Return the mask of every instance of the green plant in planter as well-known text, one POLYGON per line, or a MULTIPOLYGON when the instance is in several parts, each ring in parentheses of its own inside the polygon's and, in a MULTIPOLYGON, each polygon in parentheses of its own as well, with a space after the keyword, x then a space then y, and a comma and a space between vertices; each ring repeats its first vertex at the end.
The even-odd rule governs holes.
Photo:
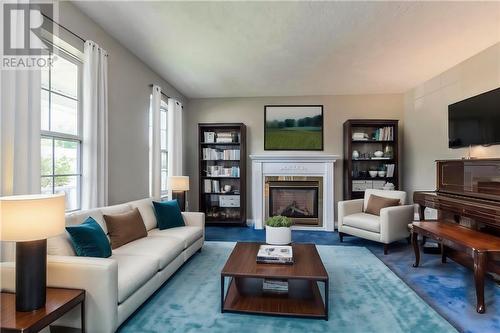
POLYGON ((279 216, 274 216, 268 219, 267 218, 266 224, 267 226, 274 227, 290 227, 293 223, 291 219, 285 216, 277 215, 279 216))

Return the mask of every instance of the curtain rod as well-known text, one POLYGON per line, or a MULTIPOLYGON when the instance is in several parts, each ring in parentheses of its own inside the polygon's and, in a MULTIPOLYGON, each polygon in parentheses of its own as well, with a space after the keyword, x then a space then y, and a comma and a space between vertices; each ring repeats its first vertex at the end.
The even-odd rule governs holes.
MULTIPOLYGON (((166 97, 167 98, 172 98, 164 93, 162 92, 164 91, 160 91, 162 95, 166 97)), ((151 84, 148 86, 152 88, 152 87, 155 85, 151 84)))
POLYGON ((80 39, 84 44, 86 40, 81 37, 75 33, 64 26, 55 21, 50 17, 42 13, 42 16, 65 30, 74 36, 79 39, 80 39))

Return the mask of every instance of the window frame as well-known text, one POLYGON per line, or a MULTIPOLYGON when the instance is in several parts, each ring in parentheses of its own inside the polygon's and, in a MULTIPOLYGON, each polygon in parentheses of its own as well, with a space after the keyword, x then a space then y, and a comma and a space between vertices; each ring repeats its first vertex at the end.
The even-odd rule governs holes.
MULTIPOLYGON (((48 108, 49 112, 48 117, 48 130, 40 130, 40 144, 43 139, 52 139, 52 173, 49 175, 41 175, 40 179, 49 178, 52 180, 52 193, 55 193, 55 179, 58 177, 77 177, 77 207, 74 209, 65 209, 66 213, 81 210, 82 204, 82 179, 83 175, 82 166, 83 123, 83 105, 82 101, 83 93, 83 60, 58 47, 54 46, 56 48, 56 52, 51 53, 50 56, 57 56, 76 65, 78 69, 77 90, 77 97, 75 98, 52 90, 51 78, 52 74, 52 70, 48 69, 48 88, 41 87, 40 95, 44 91, 48 92, 48 108), (77 102, 77 135, 64 133, 51 130, 52 104, 52 94, 67 98, 77 102), (77 143, 77 173, 65 174, 55 174, 55 140, 69 141, 77 143)), ((42 127, 42 119, 39 127, 42 127)))

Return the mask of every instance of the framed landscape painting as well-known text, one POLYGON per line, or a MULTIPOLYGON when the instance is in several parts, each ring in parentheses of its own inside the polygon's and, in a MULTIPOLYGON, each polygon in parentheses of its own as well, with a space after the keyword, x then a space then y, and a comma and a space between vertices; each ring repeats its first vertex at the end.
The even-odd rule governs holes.
POLYGON ((323 105, 268 105, 264 107, 265 114, 264 119, 265 124, 264 137, 264 150, 323 150, 323 105))

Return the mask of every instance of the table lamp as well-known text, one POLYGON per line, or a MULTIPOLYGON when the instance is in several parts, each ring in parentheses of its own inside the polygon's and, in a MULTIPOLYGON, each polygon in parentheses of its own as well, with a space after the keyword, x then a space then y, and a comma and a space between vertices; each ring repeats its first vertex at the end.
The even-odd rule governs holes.
POLYGON ((61 234, 65 229, 65 197, 64 193, 52 195, 24 195, 0 197, 0 239, 4 241, 16 241, 16 310, 26 312, 35 310, 45 306, 46 297, 47 257, 47 238, 61 234))
POLYGON ((177 199, 181 211, 185 211, 186 205, 186 198, 185 191, 189 190, 189 176, 168 176, 167 188, 172 191, 172 199, 177 199))

